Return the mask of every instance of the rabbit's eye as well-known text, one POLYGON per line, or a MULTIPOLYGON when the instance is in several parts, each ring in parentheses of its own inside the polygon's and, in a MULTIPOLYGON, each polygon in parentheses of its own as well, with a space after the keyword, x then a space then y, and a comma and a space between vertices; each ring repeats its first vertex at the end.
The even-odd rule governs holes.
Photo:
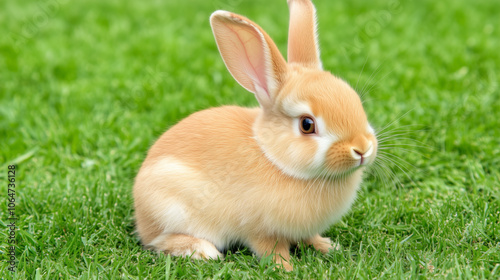
POLYGON ((311 134, 316 132, 315 124, 314 119, 308 116, 302 116, 300 119, 300 129, 303 134, 311 134))

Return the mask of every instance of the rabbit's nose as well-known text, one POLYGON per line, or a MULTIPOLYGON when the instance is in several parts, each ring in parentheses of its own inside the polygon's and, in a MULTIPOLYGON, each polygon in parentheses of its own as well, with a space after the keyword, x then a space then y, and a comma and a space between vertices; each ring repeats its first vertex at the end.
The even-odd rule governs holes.
POLYGON ((369 157, 373 152, 373 143, 374 142, 370 141, 367 146, 366 148, 362 149, 363 148, 353 147, 351 149, 351 154, 352 154, 354 158, 361 157, 369 157))
POLYGON ((351 156, 356 160, 361 160, 360 165, 363 164, 364 160, 368 157, 372 155, 373 151, 373 143, 374 142, 370 141, 367 146, 368 147, 363 148, 357 147, 351 147, 351 156))

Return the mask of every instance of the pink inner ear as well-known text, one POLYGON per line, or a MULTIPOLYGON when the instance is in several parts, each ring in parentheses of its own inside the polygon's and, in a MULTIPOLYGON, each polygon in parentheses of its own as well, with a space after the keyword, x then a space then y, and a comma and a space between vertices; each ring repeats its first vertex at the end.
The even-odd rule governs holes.
POLYGON ((257 89, 254 84, 265 90, 266 94, 269 96, 268 88, 266 78, 266 65, 264 49, 262 39, 257 31, 253 27, 247 26, 242 26, 235 24, 230 24, 227 22, 221 22, 224 27, 219 31, 215 33, 221 37, 218 41, 219 49, 228 69, 236 80, 245 88, 253 93, 257 93, 257 89))

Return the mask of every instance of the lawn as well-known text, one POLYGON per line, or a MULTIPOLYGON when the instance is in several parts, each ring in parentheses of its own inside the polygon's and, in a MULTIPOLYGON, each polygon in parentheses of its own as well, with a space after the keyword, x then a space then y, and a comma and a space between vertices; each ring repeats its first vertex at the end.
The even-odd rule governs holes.
POLYGON ((133 201, 131 193, 134 178, 149 147, 168 128, 196 110, 228 104, 257 107, 254 97, 235 82, 225 68, 214 41, 208 19, 213 10, 224 9, 246 15, 262 26, 285 55, 288 20, 287 1, 252 0, 166 1, 118 1, 18 0, 0 2, 0 169, 1 188, 0 273, 2 279, 15 278, 9 271, 9 199, 15 198, 17 279, 145 279, 202 278, 225 279, 261 278, 400 279, 498 279, 500 275, 500 68, 500 2, 492 0, 390 1, 336 1, 316 0, 324 68, 348 81, 363 97, 364 105, 372 125, 387 137, 379 164, 385 167, 371 170, 350 213, 323 234, 342 244, 342 249, 324 256, 308 247, 300 246, 293 250, 292 260, 295 270, 289 273, 273 268, 269 258, 257 259, 248 249, 230 250, 223 261, 196 261, 180 258, 172 258, 142 249, 134 232, 133 201), (8 165, 15 165, 15 196, 8 195, 8 165))

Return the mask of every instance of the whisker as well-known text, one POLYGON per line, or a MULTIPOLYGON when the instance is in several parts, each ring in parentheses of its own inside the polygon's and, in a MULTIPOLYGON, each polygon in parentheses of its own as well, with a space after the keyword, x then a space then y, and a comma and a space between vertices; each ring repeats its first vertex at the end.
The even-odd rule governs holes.
POLYGON ((369 169, 368 168, 367 173, 385 182, 386 178, 386 176, 381 177, 383 176, 380 173, 380 169, 381 169, 379 161, 374 161, 376 162, 373 162, 369 169))
POLYGON ((362 68, 358 76, 358 77, 355 87, 354 87, 356 90, 357 92, 357 88, 361 75, 362 74, 366 64, 368 60, 368 56, 367 56, 364 63, 362 68))
MULTIPOLYGON (((408 175, 408 172, 410 172, 409 168, 406 167, 400 164, 397 164, 397 162, 391 158, 385 155, 380 155, 380 159, 388 161, 393 164, 406 175, 407 179, 408 178, 414 185, 415 183, 412 178, 408 175)), ((402 161, 405 162, 405 163, 410 165, 415 168, 416 168, 415 166, 411 164, 406 161, 402 161)), ((400 157, 399 159, 401 160, 400 157)))
MULTIPOLYGON (((411 149, 401 148, 403 147, 399 147, 395 148, 379 148, 379 150, 382 150, 384 152, 387 150, 400 150, 409 153, 413 153, 423 157, 427 159, 430 159, 430 156, 428 156, 419 151, 411 149)), ((378 152, 380 153, 382 152, 378 152)))
POLYGON ((383 63, 382 63, 378 65, 374 72, 372 72, 372 73, 365 84, 364 85, 360 92, 362 93, 362 97, 363 96, 366 94, 365 89, 367 85, 371 82, 374 76, 374 73, 376 77, 376 75, 379 71, 380 70, 383 63))
POLYGON ((384 163, 383 161, 379 161, 379 168, 381 172, 383 172, 385 178, 384 182, 386 185, 390 185, 389 181, 390 182, 396 186, 401 185, 399 186, 403 186, 402 182, 401 181, 398 176, 394 173, 394 171, 385 164, 382 163, 384 163))
POLYGON ((382 143, 384 144, 379 144, 379 146, 378 150, 383 150, 386 148, 391 148, 406 147, 410 147, 421 148, 430 150, 434 149, 432 147, 415 144, 405 143, 382 143))
POLYGON ((416 166, 409 162, 405 160, 400 157, 393 154, 390 154, 383 152, 379 155, 389 158, 395 162, 397 162, 394 160, 398 160, 416 169, 416 166), (391 158, 392 155, 395 158, 391 158))
POLYGON ((361 101, 363 105, 367 102, 371 102, 375 100, 381 100, 381 98, 377 98, 369 97, 371 98, 366 98, 360 97, 362 98, 361 101))
POLYGON ((374 87, 376 87, 378 83, 379 83, 384 79, 395 70, 391 70, 380 79, 374 83, 371 87, 366 90, 367 93, 371 91, 374 87))
POLYGON ((378 135, 378 134, 383 132, 396 122, 400 120, 412 111, 414 110, 414 108, 407 111, 407 112, 402 115, 385 126, 381 129, 376 132, 376 135, 378 135))
POLYGON ((427 144, 414 138, 404 137, 406 136, 400 135, 402 136, 390 137, 385 137, 381 139, 378 139, 378 143, 380 144, 385 143, 391 143, 397 141, 407 141, 412 142, 423 145, 428 146, 427 144))
POLYGON ((392 181, 394 185, 402 185, 399 179, 391 169, 387 166, 383 164, 384 162, 380 160, 378 160, 374 162, 375 169, 378 175, 383 181, 385 185, 390 185, 388 181, 392 181))
POLYGON ((390 130, 383 133, 380 133, 376 135, 378 139, 392 137, 398 136, 415 134, 419 132, 424 132, 424 131, 428 132, 428 130, 422 129, 416 129, 408 130, 410 129, 406 130, 390 130))
POLYGON ((377 138, 379 143, 394 140, 406 140, 415 142, 419 142, 420 141, 414 138, 412 138, 405 136, 408 134, 402 134, 400 135, 390 136, 386 136, 381 138, 377 138))

